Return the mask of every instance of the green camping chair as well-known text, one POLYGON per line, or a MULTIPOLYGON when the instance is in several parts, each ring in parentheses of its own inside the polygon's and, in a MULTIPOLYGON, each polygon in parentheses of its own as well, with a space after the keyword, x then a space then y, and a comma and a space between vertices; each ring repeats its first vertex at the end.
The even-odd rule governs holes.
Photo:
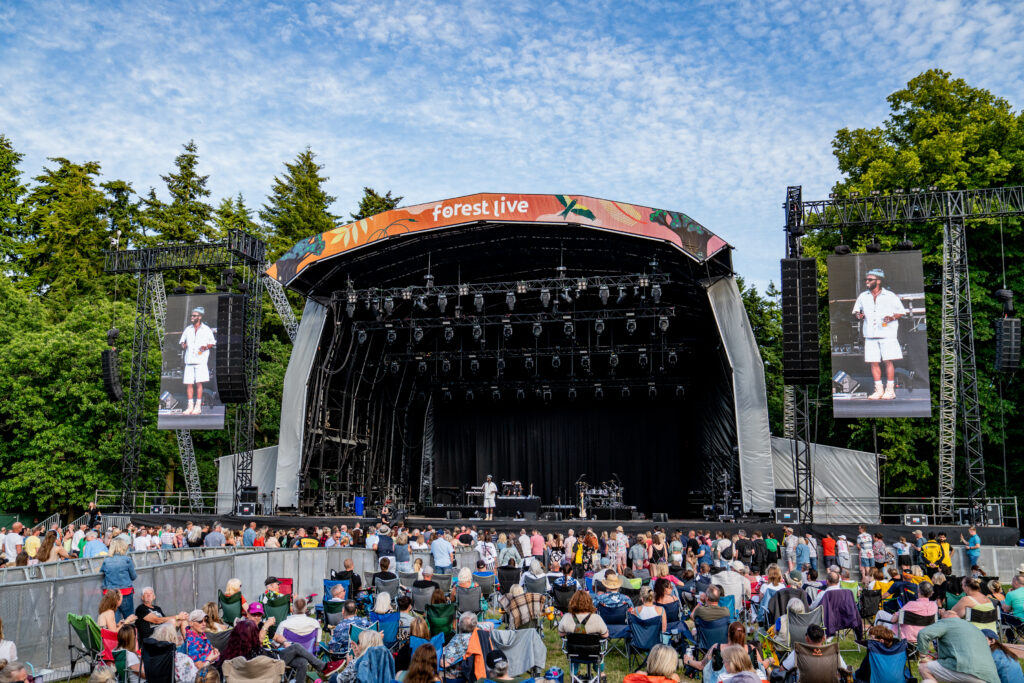
POLYGON ((324 625, 332 628, 342 621, 343 617, 343 612, 346 601, 340 600, 327 600, 323 602, 324 625))
POLYGON ((441 633, 445 634, 445 639, 448 640, 454 632, 454 628, 453 624, 457 610, 457 605, 453 603, 446 604, 431 604, 426 606, 426 619, 430 632, 431 636, 441 633))
POLYGON ((289 616, 291 601, 291 596, 287 595, 281 595, 269 599, 264 605, 265 613, 266 618, 275 617, 275 624, 268 632, 269 637, 273 637, 277 627, 289 616))
POLYGON ((218 591, 218 602, 221 612, 223 621, 229 626, 233 626, 236 620, 242 616, 242 594, 239 592, 229 596, 225 596, 222 591, 218 591))
POLYGON ((116 680, 120 683, 128 683, 129 678, 128 674, 127 657, 127 651, 122 649, 113 652, 114 663, 116 674, 116 680))
POLYGON ((69 651, 71 661, 68 682, 72 678, 77 663, 83 659, 89 661, 90 675, 103 649, 101 633, 97 623, 91 616, 85 616, 69 613, 67 617, 69 628, 69 651), (80 645, 75 645, 75 635, 80 645))

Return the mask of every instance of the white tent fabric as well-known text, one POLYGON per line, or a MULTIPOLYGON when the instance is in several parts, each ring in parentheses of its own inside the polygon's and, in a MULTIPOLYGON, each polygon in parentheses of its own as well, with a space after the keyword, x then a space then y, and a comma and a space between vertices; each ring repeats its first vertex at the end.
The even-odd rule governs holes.
POLYGON ((743 506, 743 511, 769 512, 774 506, 774 486, 773 461, 770 443, 770 431, 763 363, 739 290, 733 277, 719 279, 707 287, 708 296, 733 374, 733 389, 743 506))
MULTIPOLYGON (((814 487, 814 522, 826 524, 841 523, 872 523, 879 519, 880 511, 879 507, 876 457, 873 453, 811 443, 811 458, 814 487)), ((795 485, 792 457, 792 440, 773 436, 771 440, 774 465, 775 488, 792 489, 795 485)))
MULTIPOLYGON (((258 487, 260 496, 273 494, 275 487, 278 453, 278 445, 253 450, 253 461, 252 484, 258 487)), ((214 459, 218 469, 218 481, 217 514, 226 514, 232 511, 234 488, 234 480, 235 472, 234 465, 238 454, 231 454, 214 459)))
POLYGON ((316 352, 319 344, 328 309, 313 299, 307 299, 284 379, 276 476, 276 502, 278 507, 293 508, 297 506, 306 409, 307 386, 316 352))

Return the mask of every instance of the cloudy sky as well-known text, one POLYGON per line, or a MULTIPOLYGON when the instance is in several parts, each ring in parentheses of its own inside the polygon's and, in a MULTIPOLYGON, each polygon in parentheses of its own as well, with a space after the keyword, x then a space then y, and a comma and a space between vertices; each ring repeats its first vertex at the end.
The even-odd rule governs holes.
POLYGON ((195 139, 215 198, 242 192, 251 206, 262 204, 274 175, 307 144, 320 156, 339 215, 353 210, 364 185, 401 194, 409 204, 483 191, 585 194, 684 211, 735 245, 737 271, 761 287, 778 278, 784 190, 788 184, 802 184, 805 198, 823 198, 838 177, 829 142, 838 128, 878 125, 888 113, 885 97, 924 70, 938 66, 1006 98, 1018 109, 1024 100, 1024 12, 1018 2, 860 0, 853 2, 656 2, 431 2, 378 0, 371 2, 56 2, 7 0, 0 4, 0 129, 26 157, 23 170, 35 176, 50 155, 101 162, 106 176, 130 180, 140 193, 157 186, 184 142, 195 139))

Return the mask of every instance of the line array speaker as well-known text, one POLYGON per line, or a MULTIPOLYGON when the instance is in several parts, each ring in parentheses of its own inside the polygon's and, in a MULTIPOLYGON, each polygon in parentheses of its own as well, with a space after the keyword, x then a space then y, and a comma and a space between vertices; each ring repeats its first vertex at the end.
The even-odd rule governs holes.
POLYGON ((787 258, 781 260, 783 343, 783 367, 784 383, 792 385, 813 385, 819 382, 819 342, 817 281, 817 264, 814 258, 787 258))
POLYGON ((218 296, 216 363, 216 378, 219 398, 222 403, 246 403, 249 399, 249 390, 245 367, 245 346, 244 342, 245 328, 245 294, 223 294, 218 296))
POLYGON ((996 338, 995 370, 1002 372, 1013 372, 1019 369, 1021 352, 1021 318, 1001 318, 996 320, 995 326, 996 338))
POLYGON ((116 349, 111 348, 103 351, 101 355, 102 371, 104 388, 109 399, 113 401, 120 401, 123 397, 123 388, 121 383, 118 353, 116 349))

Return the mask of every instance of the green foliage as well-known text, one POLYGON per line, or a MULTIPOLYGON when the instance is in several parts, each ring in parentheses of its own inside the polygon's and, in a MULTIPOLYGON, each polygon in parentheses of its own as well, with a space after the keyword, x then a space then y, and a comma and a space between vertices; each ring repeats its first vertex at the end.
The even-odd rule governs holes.
POLYGON ((276 260, 302 239, 334 229, 336 217, 329 210, 336 198, 327 194, 322 185, 329 179, 319 174, 323 166, 316 163, 316 154, 308 147, 299 153, 293 162, 285 164, 286 173, 281 177, 275 177, 270 195, 259 214, 260 218, 266 225, 269 233, 268 256, 271 260, 276 260))
POLYGON ((198 150, 193 140, 183 146, 184 152, 175 158, 176 171, 162 176, 171 200, 168 204, 158 198, 152 188, 145 199, 145 227, 152 231, 159 242, 190 242, 211 241, 217 238, 216 230, 213 224, 213 208, 203 200, 211 195, 206 186, 209 176, 198 176, 198 150))
POLYGON ((359 203, 358 209, 356 213, 350 215, 353 221, 361 220, 369 217, 398 207, 403 198, 402 196, 392 197, 390 190, 382 195, 369 187, 364 187, 364 194, 359 203))
POLYGON ((18 272, 20 266, 19 261, 26 236, 24 232, 25 207, 21 200, 29 190, 21 181, 21 171, 17 168, 24 156, 14 150, 12 142, 4 135, 0 133, 0 262, 6 272, 18 272))
POLYGON ((240 192, 234 199, 224 198, 216 209, 213 220, 217 228, 218 238, 224 238, 229 230, 239 230, 260 238, 266 240, 267 238, 262 229, 252 218, 253 211, 247 207, 243 196, 240 192))

